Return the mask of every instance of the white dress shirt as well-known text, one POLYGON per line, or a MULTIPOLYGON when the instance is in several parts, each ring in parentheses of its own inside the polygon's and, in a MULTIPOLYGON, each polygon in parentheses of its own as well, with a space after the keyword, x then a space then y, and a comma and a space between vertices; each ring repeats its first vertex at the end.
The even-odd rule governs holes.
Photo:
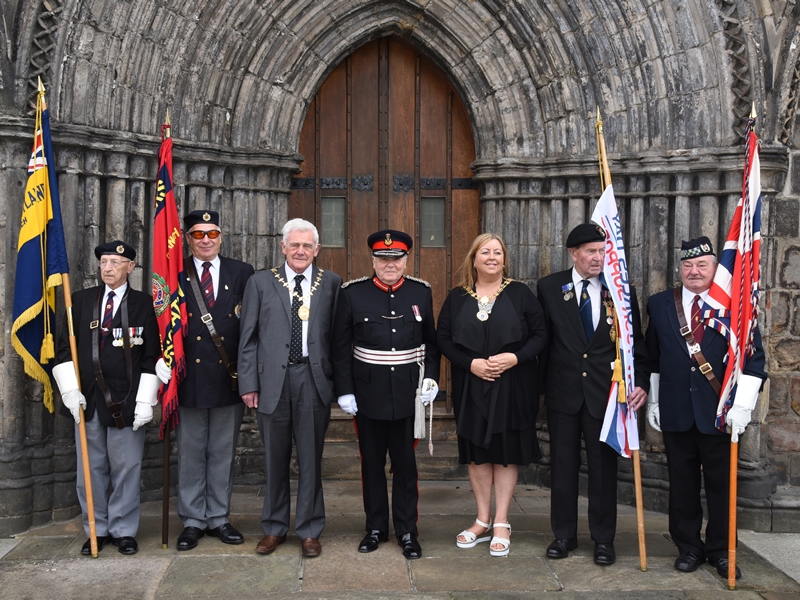
MULTIPOLYGON (((601 284, 599 280, 599 275, 588 279, 589 284, 587 289, 591 302, 593 327, 596 331, 600 318, 602 301, 601 296, 601 284)), ((574 293, 576 301, 580 306, 580 296, 582 291, 584 279, 573 266, 572 272, 572 276, 574 287, 574 293)))
POLYGON ((212 261, 203 261, 194 256, 193 258, 198 279, 198 284, 202 279, 204 269, 203 264, 204 262, 208 262, 212 265, 209 269, 212 279, 214 299, 216 301, 218 295, 220 271, 219 272, 220 264, 220 259, 218 254, 212 261))
MULTIPOLYGON (((301 283, 302 293, 305 305, 310 308, 311 302, 310 290, 312 285, 311 281, 313 265, 311 263, 302 274, 304 277, 301 283)), ((288 293, 290 298, 290 306, 294 296, 293 291, 295 287, 295 277, 300 273, 296 273, 285 263, 285 275, 287 283, 289 287, 288 293)), ((308 319, 302 322, 302 352, 304 357, 308 356, 307 336, 308 334, 308 319)))
POLYGON ((112 290, 107 284, 105 287, 103 301, 100 318, 102 320, 105 313, 105 309, 108 299, 108 293, 112 291, 114 292, 114 296, 112 300, 113 309, 112 314, 112 320, 115 316, 120 305, 120 302, 126 291, 128 286, 127 280, 126 282, 116 289, 112 290))

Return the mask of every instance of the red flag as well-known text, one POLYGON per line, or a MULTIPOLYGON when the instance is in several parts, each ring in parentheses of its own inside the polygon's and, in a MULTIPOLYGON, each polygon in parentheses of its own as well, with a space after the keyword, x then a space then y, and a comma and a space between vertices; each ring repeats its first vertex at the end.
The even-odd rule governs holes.
POLYGON ((162 126, 162 143, 159 153, 159 167, 155 200, 154 216, 153 272, 152 279, 153 301, 161 339, 162 353, 166 364, 172 371, 172 377, 168 385, 162 385, 159 394, 162 405, 161 438, 163 439, 167 425, 173 430, 178 423, 178 387, 186 373, 183 326, 187 321, 185 297, 179 281, 179 276, 183 269, 182 233, 172 183, 172 141, 169 124, 162 126))

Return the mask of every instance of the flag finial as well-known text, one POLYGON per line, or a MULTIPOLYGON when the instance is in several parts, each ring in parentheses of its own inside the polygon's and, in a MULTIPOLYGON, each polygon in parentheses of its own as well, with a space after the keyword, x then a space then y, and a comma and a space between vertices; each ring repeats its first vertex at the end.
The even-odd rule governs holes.
POLYGON ((38 84, 38 92, 45 92, 45 89, 40 76, 37 76, 38 84))
POLYGON ((755 105, 755 103, 753 100, 750 115, 750 119, 754 119, 757 117, 755 105))

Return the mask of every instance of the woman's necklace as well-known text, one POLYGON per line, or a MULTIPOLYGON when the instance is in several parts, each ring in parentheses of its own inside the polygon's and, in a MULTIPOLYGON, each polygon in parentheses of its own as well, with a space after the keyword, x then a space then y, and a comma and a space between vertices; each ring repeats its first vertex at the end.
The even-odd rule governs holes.
POLYGON ((480 297, 472 290, 466 287, 464 287, 467 293, 478 301, 478 307, 479 309, 476 315, 479 321, 484 321, 488 320, 489 314, 489 307, 503 290, 513 279, 505 278, 497 290, 490 296, 485 295, 480 297))

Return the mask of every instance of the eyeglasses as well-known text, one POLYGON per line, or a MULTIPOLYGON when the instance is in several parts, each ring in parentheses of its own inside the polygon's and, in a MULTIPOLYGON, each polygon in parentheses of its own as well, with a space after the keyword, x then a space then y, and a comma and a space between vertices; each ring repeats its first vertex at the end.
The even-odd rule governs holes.
POLYGON ((200 240, 207 236, 211 239, 217 239, 221 234, 221 230, 212 230, 206 231, 196 230, 188 232, 188 234, 195 239, 200 240))
POLYGON ((106 267, 110 267, 116 269, 125 264, 132 261, 129 260, 110 259, 112 260, 101 260, 99 264, 101 269, 106 267))

